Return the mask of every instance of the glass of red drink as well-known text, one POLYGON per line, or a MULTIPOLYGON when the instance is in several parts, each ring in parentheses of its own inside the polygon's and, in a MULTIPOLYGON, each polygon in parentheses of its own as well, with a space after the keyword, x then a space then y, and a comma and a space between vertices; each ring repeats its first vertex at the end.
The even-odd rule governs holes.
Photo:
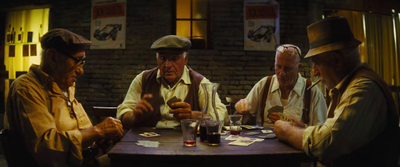
POLYGON ((236 114, 234 115, 229 115, 230 125, 230 134, 233 135, 240 135, 242 129, 241 124, 242 126, 242 115, 236 114))
POLYGON ((194 119, 184 119, 179 122, 181 122, 182 132, 184 146, 193 147, 191 146, 196 146, 196 141, 198 125, 198 120, 194 119))

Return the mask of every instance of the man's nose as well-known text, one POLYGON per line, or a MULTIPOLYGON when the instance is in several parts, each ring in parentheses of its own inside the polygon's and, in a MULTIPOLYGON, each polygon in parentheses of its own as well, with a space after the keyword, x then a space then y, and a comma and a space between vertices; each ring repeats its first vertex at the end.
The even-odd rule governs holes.
POLYGON ((167 60, 166 58, 165 65, 167 67, 171 66, 171 62, 168 58, 167 60))
POLYGON ((76 73, 79 75, 83 75, 84 73, 84 71, 83 66, 78 66, 76 70, 76 73))
POLYGON ((287 70, 285 67, 281 67, 283 68, 280 70, 280 75, 282 76, 286 76, 287 70))

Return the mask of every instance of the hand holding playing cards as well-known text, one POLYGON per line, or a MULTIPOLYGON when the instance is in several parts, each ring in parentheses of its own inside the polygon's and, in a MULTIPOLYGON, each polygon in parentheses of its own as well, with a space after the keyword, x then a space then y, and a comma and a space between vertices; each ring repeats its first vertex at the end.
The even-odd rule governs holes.
POLYGON ((271 112, 268 116, 268 117, 274 124, 278 119, 279 121, 281 116, 279 115, 283 113, 273 112, 271 112))
POLYGON ((185 102, 181 102, 183 101, 179 98, 178 97, 178 101, 173 103, 170 105, 171 109, 169 112, 170 113, 174 115, 174 119, 175 118, 178 120, 184 119, 188 119, 192 118, 191 109, 191 105, 185 102))
POLYGON ((153 98, 152 94, 144 94, 141 100, 135 105, 134 112, 135 115, 138 114, 140 115, 146 113, 146 112, 150 112, 153 111, 153 108, 150 103, 149 100, 153 98))
POLYGON ((248 100, 246 99, 242 99, 240 100, 235 104, 235 108, 238 113, 240 114, 244 114, 250 111, 251 109, 251 107, 248 100))

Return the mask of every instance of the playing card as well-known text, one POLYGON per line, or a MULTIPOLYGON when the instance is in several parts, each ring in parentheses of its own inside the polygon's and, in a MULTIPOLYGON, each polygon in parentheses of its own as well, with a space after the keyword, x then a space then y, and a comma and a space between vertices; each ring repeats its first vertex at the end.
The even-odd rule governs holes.
POLYGON ((268 116, 273 112, 279 113, 283 113, 283 107, 281 106, 277 106, 279 105, 273 107, 269 109, 268 110, 268 116))
POLYGON ((231 145, 242 146, 247 146, 255 142, 260 142, 264 140, 264 139, 255 138, 251 138, 238 136, 239 137, 233 137, 230 139, 234 140, 232 139, 236 138, 236 140, 227 144, 231 145))
POLYGON ((257 127, 250 125, 241 125, 242 127, 250 130, 252 129, 256 129, 257 127))
POLYGON ((159 136, 161 135, 154 132, 145 132, 141 134, 138 134, 145 137, 154 137, 159 136))
POLYGON ((261 130, 262 133, 268 133, 266 134, 273 133, 273 131, 271 130, 261 130))
MULTIPOLYGON (((227 137, 226 136, 225 140, 233 140, 231 141, 238 140, 240 138, 245 138, 238 135, 231 135, 227 137)), ((248 139, 248 138, 247 137, 247 139, 248 139)))
POLYGON ((174 108, 170 106, 173 104, 171 103, 180 102, 175 95, 174 97, 172 97, 169 101, 168 99, 167 103, 170 108, 174 108))
POLYGON ((140 140, 135 144, 145 147, 157 148, 159 145, 160 144, 159 141, 152 141, 144 140, 140 140))
POLYGON ((244 146, 248 146, 256 141, 252 140, 247 140, 243 139, 239 139, 237 140, 236 140, 232 142, 228 143, 229 145, 244 146))
POLYGON ((271 134, 262 135, 258 136, 259 138, 266 139, 271 139, 276 138, 276 135, 273 133, 269 133, 271 134))
POLYGON ((256 135, 260 133, 261 132, 249 132, 245 133, 245 135, 256 135))

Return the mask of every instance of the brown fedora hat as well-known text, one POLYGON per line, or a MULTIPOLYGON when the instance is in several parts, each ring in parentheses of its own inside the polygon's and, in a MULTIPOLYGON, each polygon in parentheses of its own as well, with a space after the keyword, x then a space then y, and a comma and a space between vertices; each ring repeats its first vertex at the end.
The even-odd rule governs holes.
POLYGON ((314 23, 308 26, 307 29, 308 36, 310 49, 306 55, 305 58, 311 57, 323 53, 357 46, 362 43, 359 40, 355 39, 348 22, 346 18, 342 17, 332 17, 314 23))

